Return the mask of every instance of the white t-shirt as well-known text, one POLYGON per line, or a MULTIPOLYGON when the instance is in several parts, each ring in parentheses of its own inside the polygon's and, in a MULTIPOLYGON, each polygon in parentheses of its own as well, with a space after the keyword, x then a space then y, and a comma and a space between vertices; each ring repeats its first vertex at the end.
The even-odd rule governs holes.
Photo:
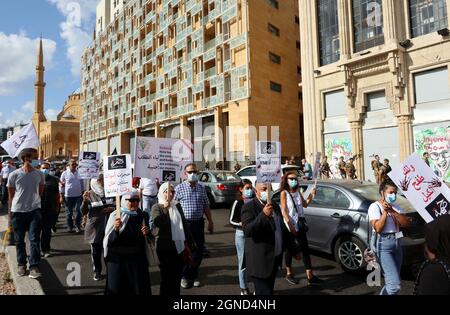
MULTIPOLYGON (((382 205, 378 201, 371 204, 368 211, 369 221, 370 222, 374 220, 379 220, 381 217, 384 210, 382 205)), ((399 232, 399 228, 398 224, 396 224, 394 219, 392 215, 388 214, 384 228, 381 233, 397 233, 399 232)), ((392 204, 392 208, 399 213, 404 213, 404 212, 398 205, 394 204, 392 204)))
POLYGON ((143 189, 143 195, 148 196, 157 196, 158 192, 158 185, 157 187, 158 180, 156 179, 152 179, 142 178, 141 177, 139 189, 143 189))
POLYGON ((291 220, 297 231, 298 233, 298 228, 297 224, 299 219, 299 217, 304 217, 304 211, 300 194, 298 191, 294 193, 290 193, 290 194, 286 192, 287 203, 288 213, 291 220))

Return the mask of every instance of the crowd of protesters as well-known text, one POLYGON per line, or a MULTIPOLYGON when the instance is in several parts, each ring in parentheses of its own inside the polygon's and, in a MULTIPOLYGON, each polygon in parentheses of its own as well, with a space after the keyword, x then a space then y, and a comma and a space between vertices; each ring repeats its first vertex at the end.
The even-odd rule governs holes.
MULTIPOLYGON (((160 294, 166 296, 179 296, 181 290, 201 286, 199 276, 205 246, 205 230, 214 233, 214 224, 205 187, 199 183, 199 171, 196 164, 187 165, 184 171, 185 181, 175 187, 169 183, 161 183, 155 179, 142 179, 131 192, 121 198, 120 207, 117 207, 115 199, 105 197, 103 173, 88 182, 81 180, 75 159, 71 161, 58 178, 47 161, 37 165, 38 151, 26 148, 18 156, 23 165, 17 169, 8 161, 1 171, 4 190, 3 201, 8 201, 10 219, 13 229, 17 252, 18 275, 35 279, 42 276, 39 266, 41 257, 51 257, 51 237, 62 203, 66 207, 68 233, 80 233, 84 228, 84 237, 91 250, 93 277, 96 281, 105 281, 105 295, 152 295, 149 268, 155 255, 161 273, 160 294), (27 231, 31 251, 27 254, 25 241, 27 231), (83 227, 82 216, 87 218, 83 227), (107 268, 104 275, 103 264, 107 268)), ((243 180, 230 213, 230 223, 235 229, 235 244, 237 255, 236 272, 241 295, 273 295, 275 279, 285 261, 286 281, 293 285, 300 283, 292 270, 292 258, 303 261, 309 285, 319 285, 325 282, 314 274, 308 243, 308 227, 304 212, 316 196, 316 187, 305 197, 299 189, 300 181, 313 178, 313 168, 304 158, 301 166, 305 177, 299 178, 297 172, 288 172, 283 176, 281 184, 280 204, 272 203, 267 184, 243 180), (253 283, 254 293, 249 287, 253 283)), ((402 261, 401 248, 396 234, 410 222, 396 204, 397 186, 385 176, 390 170, 389 161, 380 162, 379 156, 374 156, 372 166, 379 185, 380 199, 369 207, 369 220, 378 239, 377 252, 386 282, 380 293, 389 295, 398 294, 401 288, 400 268, 402 261)), ((426 226, 426 261, 420 270, 415 287, 415 294, 449 294, 450 256, 450 216, 445 215, 426 226)), ((339 161, 342 177, 356 179, 353 157, 346 162, 339 161)), ((325 157, 321 164, 320 172, 326 179, 331 170, 325 157)), ((291 158, 287 163, 295 165, 295 159, 291 158)))

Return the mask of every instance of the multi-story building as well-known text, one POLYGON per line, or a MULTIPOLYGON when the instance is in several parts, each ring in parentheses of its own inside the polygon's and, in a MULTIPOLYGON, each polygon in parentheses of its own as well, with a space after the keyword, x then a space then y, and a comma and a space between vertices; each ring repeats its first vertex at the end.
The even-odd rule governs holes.
MULTIPOLYGON (((178 138, 191 138, 199 151, 211 142, 218 160, 233 154, 241 160, 252 155, 255 144, 251 136, 256 127, 258 139, 279 137, 282 143, 283 156, 301 156, 301 89, 297 86, 301 76, 298 9, 298 0, 128 0, 102 32, 96 32, 95 41, 85 50, 82 60, 82 93, 84 97, 81 125, 81 142, 84 149, 110 154, 114 151, 125 153, 134 151, 135 137, 139 135, 178 138), (201 133, 195 131, 194 122, 202 121, 201 133), (235 135, 238 130, 236 141, 225 141, 235 135), (279 130, 270 126, 280 126, 279 130), (269 126, 266 130, 260 126, 269 126)), ((114 3, 105 4, 105 0, 100 3, 102 16, 108 16, 107 9, 113 10, 114 3)), ((203 156, 211 162, 215 156, 203 156)))
POLYGON ((299 0, 300 29, 302 48, 302 83, 305 120, 306 153, 324 152, 333 160, 340 156, 358 155, 356 163, 359 178, 374 180, 371 162, 374 154, 390 159, 391 165, 397 165, 415 151, 422 155, 425 151, 429 152, 436 173, 450 181, 450 148, 448 140, 450 135, 450 96, 449 83, 450 43, 448 24, 450 3, 444 0, 299 0))

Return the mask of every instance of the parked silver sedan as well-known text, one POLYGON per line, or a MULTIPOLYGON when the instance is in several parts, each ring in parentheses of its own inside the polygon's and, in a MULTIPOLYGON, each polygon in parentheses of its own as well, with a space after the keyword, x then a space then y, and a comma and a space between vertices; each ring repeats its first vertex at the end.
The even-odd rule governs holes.
MULTIPOLYGON (((366 265, 362 255, 369 244, 369 234, 368 209, 371 203, 379 199, 378 185, 369 182, 338 180, 317 181, 317 194, 310 206, 305 209, 305 216, 309 227, 308 238, 310 248, 334 255, 335 259, 340 263, 345 271, 354 272, 365 269, 366 265)), ((396 203, 404 210, 412 222, 411 227, 402 230, 405 237, 401 239, 404 254, 403 265, 410 266, 423 261, 424 245, 424 221, 403 196, 398 195, 396 203)), ((300 186, 305 198, 307 198, 314 185, 313 181, 301 182, 300 186)), ((280 202, 280 192, 278 191, 273 194, 273 202, 280 202)))
POLYGON ((238 195, 238 192, 241 181, 243 180, 233 172, 227 171, 204 171, 200 173, 199 178, 200 182, 205 186, 210 203, 211 207, 213 207, 217 204, 226 204, 230 205, 235 201, 238 195))

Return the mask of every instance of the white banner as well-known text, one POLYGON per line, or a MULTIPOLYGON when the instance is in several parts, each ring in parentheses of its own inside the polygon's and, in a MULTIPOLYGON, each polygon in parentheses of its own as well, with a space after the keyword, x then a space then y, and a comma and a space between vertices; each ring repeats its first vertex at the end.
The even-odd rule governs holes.
POLYGON ((394 182, 407 198, 413 206, 427 223, 431 222, 438 217, 445 214, 450 214, 450 190, 425 162, 415 153, 409 156, 405 162, 399 167, 392 170, 388 175, 394 182))
POLYGON ((79 166, 78 171, 80 175, 80 178, 85 179, 87 179, 98 178, 99 174, 100 162, 100 153, 98 152, 81 152, 79 158, 79 166))
POLYGON ((185 165, 190 164, 193 160, 193 147, 191 142, 186 140, 162 138, 136 137, 135 156, 135 177, 158 179, 162 182, 181 182, 181 179, 185 165))
POLYGON ((282 175, 281 172, 281 142, 265 142, 258 141, 256 144, 256 167, 257 183, 280 183, 282 175))
POLYGON ((125 195, 131 191, 132 187, 132 176, 131 157, 128 153, 128 155, 122 155, 108 156, 104 157, 104 161, 103 165, 104 171, 104 180, 105 194, 106 198, 108 198, 125 195))
POLYGON ((1 145, 3 147, 10 157, 14 158, 18 156, 23 149, 32 148, 37 149, 40 145, 40 143, 35 129, 33 123, 31 123, 15 134, 9 139, 3 142, 1 145))
POLYGON ((314 167, 313 179, 321 178, 320 177, 320 171, 321 157, 322 155, 319 151, 316 155, 316 157, 314 167))

